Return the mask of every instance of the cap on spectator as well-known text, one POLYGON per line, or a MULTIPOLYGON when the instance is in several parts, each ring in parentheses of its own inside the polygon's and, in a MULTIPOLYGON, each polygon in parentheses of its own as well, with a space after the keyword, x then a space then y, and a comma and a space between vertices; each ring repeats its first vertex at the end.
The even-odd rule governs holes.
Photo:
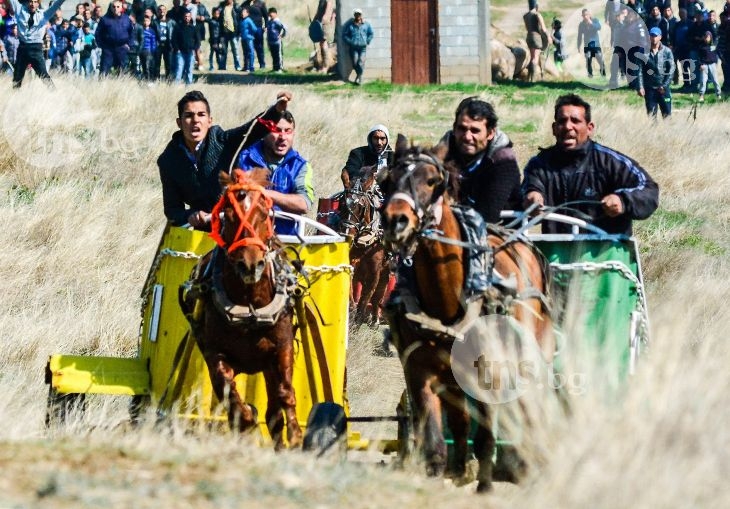
POLYGON ((712 36, 712 32, 708 31, 707 30, 704 34, 705 37, 709 35, 711 38, 712 36))
POLYGON ((359 8, 355 8, 353 12, 353 15, 358 15, 358 14, 362 15, 363 10, 359 8))
POLYGON ((658 27, 654 27, 649 30, 649 34, 652 36, 661 36, 662 34, 661 29, 658 27))

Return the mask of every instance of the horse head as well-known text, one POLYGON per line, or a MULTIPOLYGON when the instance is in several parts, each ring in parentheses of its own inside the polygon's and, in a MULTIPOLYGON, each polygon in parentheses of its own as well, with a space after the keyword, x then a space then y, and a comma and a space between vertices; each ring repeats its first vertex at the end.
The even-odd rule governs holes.
POLYGON ((369 245, 380 239, 380 220, 378 209, 382 199, 379 188, 375 180, 375 166, 369 167, 363 167, 363 176, 356 179, 350 187, 345 190, 341 198, 339 228, 341 234, 353 237, 353 244, 364 245, 369 245))
POLYGON ((403 135, 398 135, 393 166, 389 168, 387 178, 382 186, 387 198, 382 213, 382 218, 384 241, 389 250, 400 250, 414 245, 417 235, 426 228, 438 224, 438 205, 445 196, 456 194, 458 180, 455 168, 451 165, 443 163, 448 147, 444 143, 431 148, 424 148, 417 146, 408 146, 407 140, 403 135))
POLYGON ((266 265, 266 256, 271 246, 271 242, 274 235, 272 213, 273 201, 264 193, 264 188, 268 183, 268 170, 264 168, 257 168, 247 172, 237 169, 230 175, 222 171, 219 180, 223 188, 222 196, 212 211, 212 229, 211 236, 225 253, 229 261, 245 282, 250 283, 259 281, 266 265))

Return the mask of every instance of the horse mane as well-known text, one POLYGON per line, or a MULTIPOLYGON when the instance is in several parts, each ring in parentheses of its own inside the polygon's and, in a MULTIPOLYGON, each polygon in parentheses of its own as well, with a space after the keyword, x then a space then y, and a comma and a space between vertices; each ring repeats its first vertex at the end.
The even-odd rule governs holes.
POLYGON ((407 138, 401 134, 398 134, 396 144, 393 164, 396 165, 405 157, 424 154, 433 158, 442 165, 448 176, 448 182, 445 190, 453 201, 458 201, 460 174, 459 170, 453 161, 446 161, 446 157, 448 152, 448 143, 443 140, 434 146, 421 146, 409 143, 407 138))
POLYGON ((224 171, 219 172, 219 182, 222 188, 224 188, 231 184, 247 182, 260 185, 266 188, 272 183, 269 180, 269 169, 261 167, 257 167, 250 170, 244 171, 240 169, 234 169, 232 175, 224 171))

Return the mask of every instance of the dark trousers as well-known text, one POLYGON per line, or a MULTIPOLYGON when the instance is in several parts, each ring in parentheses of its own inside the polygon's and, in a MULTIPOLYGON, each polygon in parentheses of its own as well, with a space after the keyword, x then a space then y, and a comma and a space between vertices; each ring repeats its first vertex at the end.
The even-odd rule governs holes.
POLYGON ((263 31, 259 30, 254 36, 253 44, 259 65, 261 69, 265 68, 265 59, 264 40, 264 36, 263 31))
POLYGON ((168 80, 174 78, 174 63, 172 58, 171 60, 171 48, 167 42, 161 42, 158 46, 155 52, 155 66, 156 78, 159 78, 161 74, 162 64, 163 62, 165 66, 165 76, 168 80))
POLYGON ((149 50, 144 49, 141 50, 139 55, 141 67, 141 75, 142 79, 147 80, 155 80, 159 73, 155 70, 155 56, 154 52, 149 50))
POLYGON ((282 42, 274 43, 269 42, 268 44, 270 52, 272 56, 272 62, 273 70, 276 71, 283 70, 283 46, 282 42))
POLYGON ((25 44, 21 43, 18 48, 17 53, 13 79, 13 88, 19 88, 26 73, 27 66, 30 65, 36 74, 50 86, 54 86, 47 71, 43 52, 42 43, 37 43, 25 44))
POLYGON ((658 110, 660 110, 664 118, 671 116, 671 92, 669 87, 665 87, 663 94, 656 89, 650 88, 645 89, 645 102, 647 113, 652 116, 656 116, 658 110))
POLYGON ((128 49, 123 46, 112 48, 103 48, 102 51, 100 69, 101 76, 108 75, 112 68, 118 68, 121 74, 122 73, 126 72, 128 68, 128 49))

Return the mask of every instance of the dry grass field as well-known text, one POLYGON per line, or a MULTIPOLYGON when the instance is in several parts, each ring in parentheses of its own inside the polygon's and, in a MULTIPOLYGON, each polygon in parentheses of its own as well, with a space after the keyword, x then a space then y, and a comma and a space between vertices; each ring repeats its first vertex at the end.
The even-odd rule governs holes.
MULTIPOLYGON (((585 91, 593 105, 598 140, 636 158, 661 185, 661 208, 647 221, 634 223, 642 254, 650 310, 652 343, 637 372, 618 397, 603 397, 599 359, 577 359, 575 367, 588 377, 586 390, 571 396, 572 416, 543 410, 530 476, 520 487, 500 484, 492 495, 475 496, 472 486, 458 488, 442 480, 426 478, 417 464, 400 471, 378 462, 319 460, 296 451, 277 454, 229 434, 187 433, 181 428, 131 430, 119 425, 126 415, 126 401, 94 399, 86 415, 74 417, 66 428, 49 431, 43 426, 47 389, 42 377, 49 353, 132 356, 136 353, 141 289, 164 225, 156 159, 175 128, 175 103, 186 89, 164 85, 148 88, 131 81, 90 82, 59 77, 53 92, 34 79, 15 92, 7 79, 0 83, 0 352, 0 509, 10 508, 407 507, 727 507, 730 503, 726 477, 730 470, 730 395, 730 347, 725 337, 730 319, 727 278, 730 243, 728 104, 705 105, 692 120, 685 102, 670 121, 653 123, 629 93, 585 91)), ((425 144, 434 143, 450 125, 455 104, 467 94, 478 94, 495 104, 501 124, 515 142, 521 167, 539 147, 549 145, 553 101, 564 90, 557 87, 423 88, 391 89, 296 85, 291 109, 297 120, 296 148, 314 164, 317 196, 328 196, 339 189, 339 173, 350 148, 362 144, 369 126, 380 122, 425 144)), ((392 414, 403 384, 397 361, 371 355, 380 338, 377 331, 362 329, 351 336, 348 363, 349 394, 354 414, 392 414)), ((209 97, 215 123, 234 127, 272 103, 278 86, 197 86, 209 97)), ((391 427, 369 430, 372 434, 392 433, 391 427)))

